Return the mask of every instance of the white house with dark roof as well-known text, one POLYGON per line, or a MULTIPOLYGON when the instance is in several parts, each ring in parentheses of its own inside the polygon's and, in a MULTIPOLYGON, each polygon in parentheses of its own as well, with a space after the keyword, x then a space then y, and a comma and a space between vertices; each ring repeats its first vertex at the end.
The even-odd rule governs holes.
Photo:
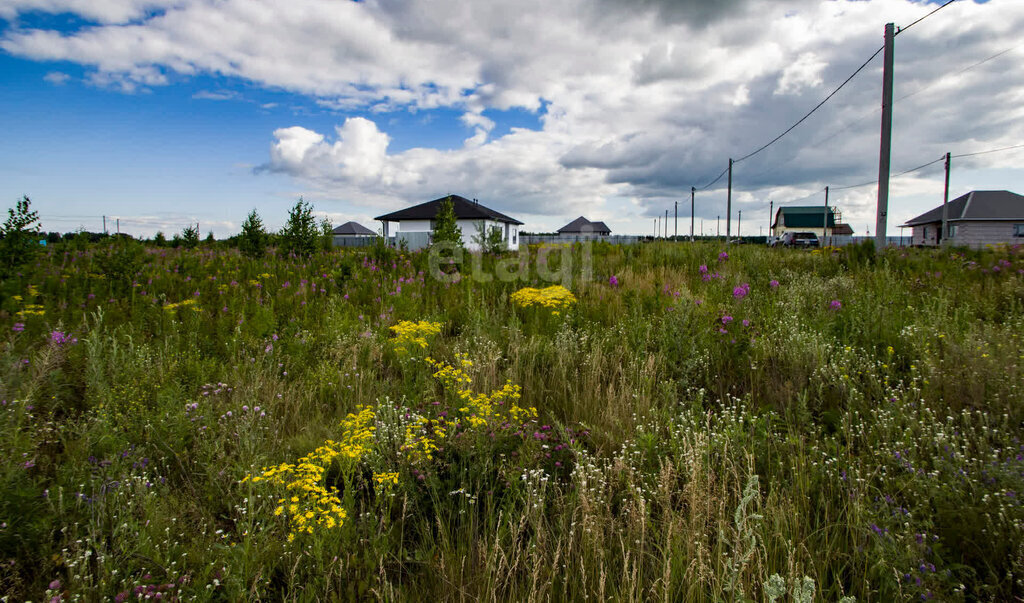
POLYGON ((904 226, 912 228, 912 245, 937 246, 945 239, 948 244, 958 246, 981 247, 991 244, 1024 244, 1024 196, 1008 191, 973 191, 948 202, 947 209, 947 231, 942 233, 942 205, 937 207, 908 221, 904 226))
POLYGON ((441 203, 446 199, 451 199, 453 205, 457 226, 462 230, 462 241, 465 248, 478 251, 480 247, 474 240, 481 232, 485 232, 495 226, 501 230, 503 238, 509 250, 517 250, 519 241, 519 228, 523 223, 506 215, 482 205, 477 200, 470 200, 457 195, 449 195, 401 210, 376 217, 383 223, 384 237, 395 237, 395 241, 405 241, 411 250, 428 246, 441 203))

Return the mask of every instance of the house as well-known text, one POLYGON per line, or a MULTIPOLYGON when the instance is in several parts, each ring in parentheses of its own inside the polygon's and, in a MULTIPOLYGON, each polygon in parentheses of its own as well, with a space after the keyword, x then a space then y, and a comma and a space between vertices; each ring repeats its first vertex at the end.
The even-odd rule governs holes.
POLYGON ((355 222, 351 221, 336 227, 332 231, 332 237, 333 245, 337 247, 359 247, 372 244, 374 237, 379 236, 375 232, 355 222))
POLYGON ((809 206, 780 207, 777 211, 771 229, 771 234, 775 237, 781 237, 784 233, 789 231, 810 232, 815 234, 820 238, 834 236, 847 236, 852 235, 853 231, 850 225, 841 223, 841 214, 836 207, 809 206), (827 218, 827 229, 825 222, 827 218))
POLYGON ((947 232, 942 234, 942 205, 937 207, 906 222, 904 226, 912 228, 912 245, 938 246, 945 238, 950 245, 981 247, 988 244, 1012 243, 1024 243, 1024 196, 1004 190, 974 191, 947 202, 947 232))
POLYGON ((471 250, 479 250, 480 246, 474 240, 479 234, 487 231, 493 227, 498 227, 508 248, 512 250, 518 249, 519 237, 519 228, 523 223, 515 219, 482 205, 476 200, 470 200, 457 195, 450 195, 374 218, 383 222, 384 237, 395 237, 396 242, 404 240, 411 250, 426 247, 430 242, 430 238, 441 203, 448 198, 452 200, 457 226, 461 229, 463 246, 471 250), (395 227, 391 228, 391 223, 396 223, 395 227))
POLYGON ((559 235, 574 236, 586 236, 601 237, 610 235, 610 230, 604 222, 592 222, 581 216, 556 231, 559 235))

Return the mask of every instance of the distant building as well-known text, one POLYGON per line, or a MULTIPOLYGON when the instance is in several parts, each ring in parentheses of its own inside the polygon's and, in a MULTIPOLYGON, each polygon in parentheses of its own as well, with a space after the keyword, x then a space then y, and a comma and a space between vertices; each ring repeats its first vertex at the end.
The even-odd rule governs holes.
POLYGON ((589 235, 599 237, 609 236, 611 232, 608 226, 603 222, 592 222, 581 216, 556 231, 559 235, 578 236, 587 236, 589 235))
POLYGON ((947 232, 942 233, 942 205, 937 207, 908 221, 904 226, 912 228, 912 245, 935 246, 948 238, 948 244, 960 246, 981 247, 990 244, 1005 244, 1024 243, 1024 196, 1004 190, 973 191, 948 202, 947 211, 947 232))
POLYGON ((448 198, 452 200, 457 224, 462 232, 462 242, 467 249, 478 250, 479 246, 474 240, 480 232, 485 232, 495 225, 500 229, 508 248, 512 250, 518 249, 519 239, 519 227, 524 223, 482 205, 477 200, 470 200, 457 195, 450 195, 374 218, 383 222, 384 237, 394 236, 396 242, 405 241, 411 250, 425 247, 429 244, 441 202, 448 198), (391 223, 398 223, 392 233, 391 223))
POLYGON ((853 234, 853 230, 850 225, 841 222, 841 215, 836 207, 819 205, 817 206, 804 206, 782 207, 777 210, 771 229, 772 236, 780 237, 786 232, 811 232, 818 236, 819 240, 825 237, 834 236, 849 236, 853 234))
POLYGON ((334 246, 346 247, 365 246, 371 244, 374 237, 378 237, 378 234, 356 222, 351 221, 337 227, 332 230, 332 240, 334 246))

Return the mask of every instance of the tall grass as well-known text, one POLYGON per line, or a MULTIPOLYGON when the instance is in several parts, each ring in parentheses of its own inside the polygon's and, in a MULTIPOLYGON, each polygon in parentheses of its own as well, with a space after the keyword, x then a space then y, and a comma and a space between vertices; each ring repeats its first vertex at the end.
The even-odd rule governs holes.
MULTIPOLYGON (((565 282, 579 301, 560 313, 516 306, 509 297, 523 286, 546 286, 533 269, 523 281, 432 280, 426 255, 372 250, 325 252, 307 259, 272 255, 252 261, 226 249, 53 248, 0 290, 0 596, 16 599, 251 599, 792 601, 989 600, 1024 598, 1024 444, 1020 441, 1024 416, 1024 253, 1019 247, 978 252, 892 249, 879 258, 862 250, 805 252, 750 247, 660 243, 571 249, 575 275, 565 282), (339 527, 320 524, 296 537, 288 501, 306 491, 253 480, 263 469, 294 462, 326 444, 341 452, 324 464, 319 483, 337 494, 346 518, 339 527), (425 348, 398 349, 390 326, 408 319, 442 324, 425 348), (347 447, 342 421, 361 408, 373 411, 372 436, 366 450, 347 447), (463 370, 470 385, 445 383, 427 358, 463 370), (521 417, 498 392, 508 383, 521 386, 521 417), (591 280, 578 271, 589 260, 591 280)), ((476 258, 489 271, 501 258, 476 258)))

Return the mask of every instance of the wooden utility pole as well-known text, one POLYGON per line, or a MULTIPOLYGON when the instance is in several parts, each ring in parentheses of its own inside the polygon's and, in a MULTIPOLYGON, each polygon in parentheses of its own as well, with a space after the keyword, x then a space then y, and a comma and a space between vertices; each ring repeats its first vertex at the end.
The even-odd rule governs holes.
POLYGON ((828 199, 829 197, 829 188, 827 185, 825 188, 824 215, 823 221, 824 225, 823 230, 823 235, 822 246, 824 246, 827 235, 827 227, 829 211, 828 199))
POLYGON ((117 218, 116 221, 116 230, 117 234, 120 234, 119 225, 119 218, 117 218))
POLYGON ((772 199, 770 202, 769 231, 769 237, 773 236, 772 233, 772 228, 774 217, 774 202, 772 199))
POLYGON ((107 216, 103 215, 103 232, 105 235, 107 231, 106 222, 106 217, 107 216))
POLYGON ((738 212, 738 220, 737 235, 737 239, 740 239, 742 237, 741 232, 741 228, 742 212, 740 209, 738 212))
POLYGON ((667 238, 667 225, 668 211, 666 208, 665 213, 665 219, 663 225, 664 238, 668 239, 667 238))
POLYGON ((694 228, 695 222, 694 207, 695 187, 691 187, 691 230, 690 234, 692 243, 694 240, 694 228))
POLYGON ((948 240, 949 233, 948 226, 948 208, 949 186, 951 162, 951 155, 948 151, 945 158, 945 176, 944 197, 942 211, 941 240, 945 245, 948 240))
POLYGON ((885 27, 882 96, 882 113, 877 204, 875 243, 876 251, 881 252, 886 244, 887 213, 889 188, 893 95, 893 77, 894 23, 887 23, 885 27))
POLYGON ((716 238, 720 237, 720 216, 716 216, 716 238))
POLYGON ((678 238, 678 201, 674 201, 674 238, 678 238))
POLYGON ((728 244, 731 231, 731 203, 732 181, 732 173, 733 159, 730 157, 728 168, 728 181, 727 204, 727 224, 726 241, 728 244))

